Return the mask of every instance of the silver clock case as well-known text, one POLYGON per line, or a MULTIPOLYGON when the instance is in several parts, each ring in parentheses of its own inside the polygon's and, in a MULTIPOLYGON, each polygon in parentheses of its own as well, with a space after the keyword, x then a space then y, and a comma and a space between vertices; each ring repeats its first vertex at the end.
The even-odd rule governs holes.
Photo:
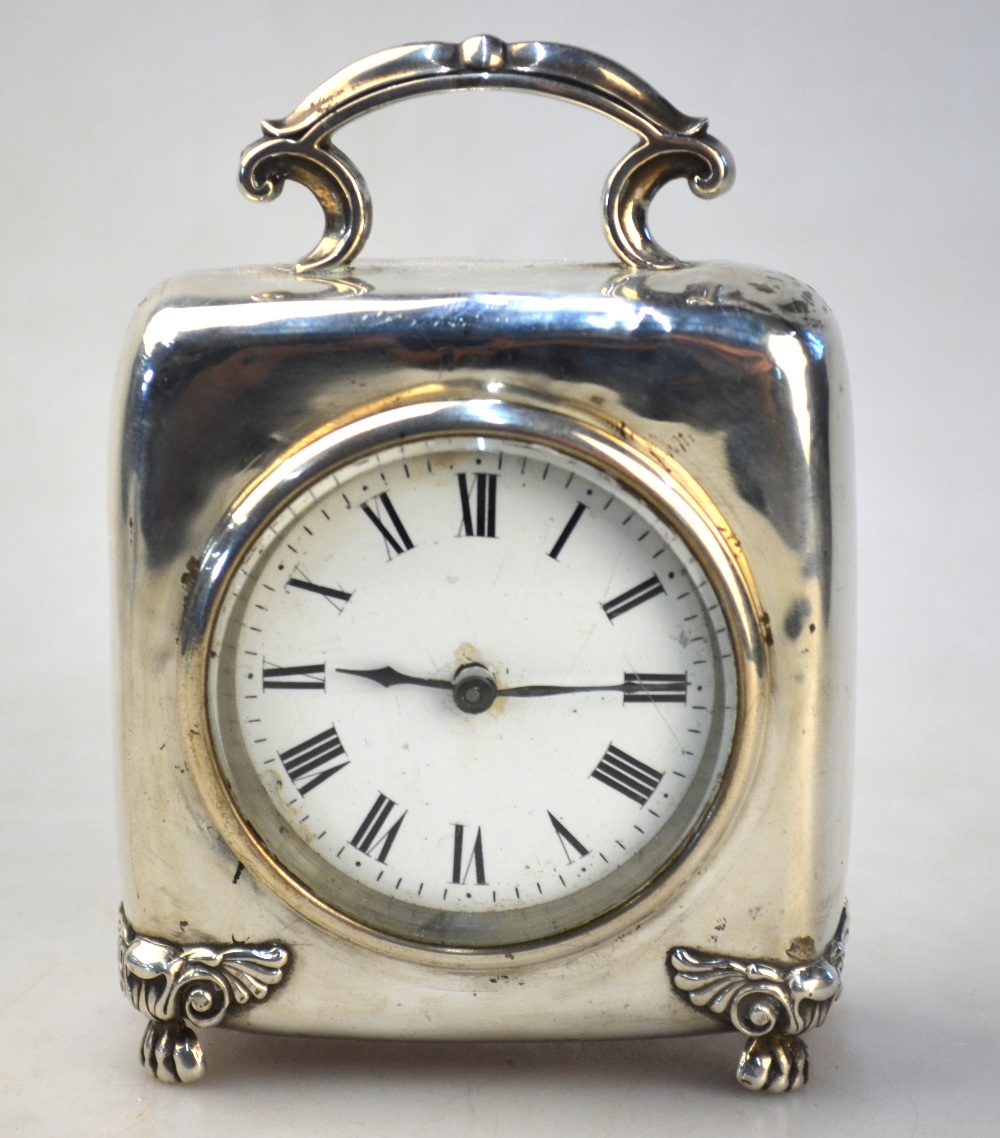
POLYGON ((276 267, 180 278, 150 296, 135 319, 122 368, 121 443, 113 501, 121 726, 119 763, 125 916, 143 936, 175 944, 280 942, 290 948, 290 972, 282 985, 225 1022, 251 1030, 376 1038, 586 1038, 663 1035, 720 1030, 723 1022, 691 1005, 668 981, 664 957, 677 946, 788 967, 817 957, 835 935, 844 901, 852 738, 853 542, 848 399, 841 347, 829 310, 811 290, 777 273, 721 264, 629 273, 606 266, 439 264, 358 265, 353 271, 310 279, 276 267), (753 662, 752 738, 735 757, 733 776, 696 842, 665 874, 606 918, 550 941, 463 952, 405 943, 346 919, 316 920, 240 863, 241 835, 205 785, 208 739, 196 707, 204 691, 196 682, 220 540, 237 501, 307 439, 323 439, 334 425, 434 403, 492 409, 486 419, 578 424, 683 472, 704 495, 754 592, 761 657, 753 662))

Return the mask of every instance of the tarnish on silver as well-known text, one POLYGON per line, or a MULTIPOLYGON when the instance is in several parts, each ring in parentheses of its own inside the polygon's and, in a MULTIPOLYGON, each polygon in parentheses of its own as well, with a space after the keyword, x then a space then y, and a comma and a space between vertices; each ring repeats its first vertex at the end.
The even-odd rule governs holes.
POLYGON ((848 913, 845 907, 835 933, 822 956, 811 962, 785 967, 764 962, 719 956, 684 947, 673 948, 667 958, 667 965, 674 987, 695 1007, 729 1021, 733 1028, 750 1038, 741 1055, 737 1068, 737 1080, 748 1089, 781 1092, 802 1088, 808 1078, 808 1051, 799 1034, 822 1023, 833 1003, 841 994, 844 950, 848 931, 848 913))
POLYGON ((372 203, 363 177, 347 156, 330 143, 330 135, 355 118, 399 99, 436 91, 478 88, 530 90, 595 110, 633 130, 642 139, 610 173, 604 189, 605 233, 617 256, 628 265, 641 268, 670 268, 680 263, 650 236, 646 218, 652 197, 668 181, 684 176, 695 195, 708 198, 728 190, 736 173, 729 150, 707 132, 708 120, 684 115, 636 75, 603 56, 568 45, 534 42, 509 44, 485 34, 458 43, 411 44, 379 52, 344 68, 312 93, 286 118, 262 121, 263 137, 243 151, 239 184, 250 199, 265 201, 278 196, 286 179, 301 183, 315 195, 326 218, 323 238, 295 267, 299 272, 338 266, 354 260, 366 241, 372 224, 372 203))
POLYGON ((218 1027, 235 1008, 265 999, 282 980, 290 957, 287 949, 279 945, 180 946, 136 934, 120 912, 118 957, 122 989, 137 1009, 150 1017, 140 1049, 140 1061, 158 1080, 168 1083, 191 1083, 203 1077, 206 1068, 202 1048, 193 1028, 218 1027))

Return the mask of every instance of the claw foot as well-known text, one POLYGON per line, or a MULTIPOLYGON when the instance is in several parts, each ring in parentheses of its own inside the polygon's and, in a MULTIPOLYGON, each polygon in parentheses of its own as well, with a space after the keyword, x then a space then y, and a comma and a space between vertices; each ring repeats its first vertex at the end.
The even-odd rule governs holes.
POLYGON ((736 1078, 740 1084, 750 1090, 780 1093, 800 1089, 807 1082, 809 1070, 807 1045, 796 1035, 766 1035, 750 1039, 744 1048, 737 1065, 736 1078))
POLYGON ((204 1077, 206 1067, 202 1048, 195 1032, 179 1020, 164 1022, 150 1020, 147 1025, 140 1049, 140 1060, 153 1076, 163 1083, 192 1083, 204 1077))

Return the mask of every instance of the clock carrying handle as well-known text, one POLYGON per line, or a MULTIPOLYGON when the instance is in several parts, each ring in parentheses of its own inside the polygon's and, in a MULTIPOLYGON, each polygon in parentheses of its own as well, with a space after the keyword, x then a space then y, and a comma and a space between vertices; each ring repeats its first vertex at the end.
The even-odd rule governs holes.
POLYGON ((402 46, 376 53, 341 70, 283 119, 262 121, 263 137, 243 151, 239 181, 247 197, 264 202, 277 196, 287 178, 302 184, 317 197, 326 222, 321 241, 295 268, 301 272, 344 265, 357 256, 371 232, 372 206, 365 180, 351 161, 330 142, 330 136, 346 123, 381 106, 411 96, 456 89, 510 89, 534 91, 593 109, 632 129, 641 140, 610 173, 604 189, 604 222, 606 235, 617 256, 630 267, 667 269, 680 263, 651 237, 647 223, 647 210, 654 194, 668 181, 684 176, 695 195, 708 198, 728 190, 734 178, 733 159, 724 145, 707 133, 707 120, 686 117, 637 76, 603 56, 567 45, 534 42, 507 44, 492 36, 477 36, 458 44, 434 43, 402 46))

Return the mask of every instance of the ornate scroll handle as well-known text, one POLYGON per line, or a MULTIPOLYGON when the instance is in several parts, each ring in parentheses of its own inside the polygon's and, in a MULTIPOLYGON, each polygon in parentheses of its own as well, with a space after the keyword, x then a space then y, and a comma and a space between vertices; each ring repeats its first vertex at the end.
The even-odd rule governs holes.
POLYGON ((290 952, 278 944, 262 946, 241 944, 180 946, 136 934, 121 913, 119 923, 119 969, 122 988, 135 1007, 149 1017, 140 1052, 141 1062, 158 1080, 169 1083, 190 1083, 202 1078, 205 1072, 204 1056, 194 1028, 219 1026, 235 1008, 265 999, 283 979, 290 952))
POLYGON ((808 1079, 808 1051, 799 1034, 822 1023, 833 1003, 841 994, 844 953, 848 931, 848 913, 845 907, 833 937, 820 958, 788 968, 766 962, 725 957, 683 947, 674 948, 667 956, 667 966, 675 989, 694 1006, 726 1021, 749 1039, 737 1067, 737 1080, 748 1089, 781 1092, 800 1088, 808 1079))
POLYGON ((730 152, 707 132, 707 120, 686 117, 636 75, 603 56, 567 45, 535 42, 508 44, 492 36, 477 36, 458 44, 442 43, 408 45, 376 53, 338 72, 284 119, 262 121, 264 137, 243 151, 239 181, 248 198, 264 201, 276 197, 287 178, 302 183, 317 197, 326 218, 321 241, 296 267, 299 272, 349 263, 361 250, 371 229, 372 205, 364 179, 349 159, 329 142, 330 136, 347 122, 398 99, 442 90, 496 88, 529 90, 591 108, 632 129, 641 139, 610 174, 604 191, 605 233, 616 254, 627 264, 639 268, 669 268, 679 263, 650 236, 646 215, 653 195, 669 180, 684 176, 695 194, 705 198, 724 192, 733 183, 734 169, 730 152))

